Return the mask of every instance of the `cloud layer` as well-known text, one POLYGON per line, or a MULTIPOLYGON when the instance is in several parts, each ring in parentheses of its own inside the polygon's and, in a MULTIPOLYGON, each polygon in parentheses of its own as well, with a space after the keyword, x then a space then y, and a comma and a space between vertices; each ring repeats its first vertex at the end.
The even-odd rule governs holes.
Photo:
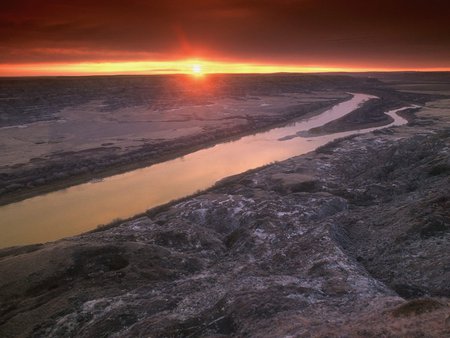
POLYGON ((448 0, 433 0, 423 1, 413 0, 379 1, 331 0, 257 0, 253 1, 237 0, 171 0, 157 1, 135 0, 102 0, 98 1, 78 0, 67 1, 51 0, 5 0, 0 5, 0 63, 67 62, 145 60, 170 60, 194 57, 219 60, 316 65, 341 65, 389 67, 450 67, 450 26, 447 21, 450 15, 448 0))

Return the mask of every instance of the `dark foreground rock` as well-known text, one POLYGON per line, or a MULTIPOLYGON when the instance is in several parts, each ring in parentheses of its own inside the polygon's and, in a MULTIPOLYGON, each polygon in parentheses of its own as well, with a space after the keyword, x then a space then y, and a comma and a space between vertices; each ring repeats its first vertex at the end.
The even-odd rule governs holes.
POLYGON ((450 128, 442 122, 438 127, 417 127, 427 121, 418 119, 415 126, 392 129, 335 142, 313 153, 224 180, 205 193, 149 212, 143 216, 115 226, 48 244, 0 250, 0 336, 5 337, 200 337, 248 336, 257 337, 442 337, 450 335, 450 128))

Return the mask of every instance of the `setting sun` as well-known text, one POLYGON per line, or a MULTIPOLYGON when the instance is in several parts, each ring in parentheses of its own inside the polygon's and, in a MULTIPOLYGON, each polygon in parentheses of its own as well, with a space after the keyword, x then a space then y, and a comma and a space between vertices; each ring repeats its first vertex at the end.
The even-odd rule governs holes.
POLYGON ((194 64, 192 67, 192 73, 197 76, 203 75, 202 74, 202 66, 199 64, 194 64))

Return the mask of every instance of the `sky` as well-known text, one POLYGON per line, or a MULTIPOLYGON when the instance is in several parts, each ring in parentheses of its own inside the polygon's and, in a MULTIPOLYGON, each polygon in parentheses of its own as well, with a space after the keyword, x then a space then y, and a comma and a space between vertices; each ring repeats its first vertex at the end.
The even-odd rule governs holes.
POLYGON ((0 5, 0 76, 23 75, 49 75, 147 73, 153 74, 187 72, 200 67, 203 72, 242 72, 380 70, 450 70, 450 2, 446 0, 213 0, 66 0, 1 0, 0 5))

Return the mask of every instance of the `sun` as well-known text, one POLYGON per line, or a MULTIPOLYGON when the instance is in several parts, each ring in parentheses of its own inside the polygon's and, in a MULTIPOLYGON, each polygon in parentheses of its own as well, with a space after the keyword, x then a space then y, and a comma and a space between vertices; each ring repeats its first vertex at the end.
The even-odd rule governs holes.
POLYGON ((192 67, 192 71, 193 75, 198 76, 204 75, 203 74, 202 68, 201 64, 193 64, 192 67))

